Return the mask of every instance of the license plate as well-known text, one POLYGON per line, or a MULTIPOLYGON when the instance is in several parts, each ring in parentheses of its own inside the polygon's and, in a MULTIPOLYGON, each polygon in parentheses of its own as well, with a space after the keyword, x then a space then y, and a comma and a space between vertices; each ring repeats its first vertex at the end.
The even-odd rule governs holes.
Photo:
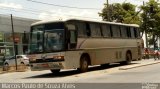
POLYGON ((41 64, 41 66, 48 68, 50 66, 47 64, 41 64))
POLYGON ((59 68, 60 66, 56 64, 53 64, 52 67, 55 68, 59 68))

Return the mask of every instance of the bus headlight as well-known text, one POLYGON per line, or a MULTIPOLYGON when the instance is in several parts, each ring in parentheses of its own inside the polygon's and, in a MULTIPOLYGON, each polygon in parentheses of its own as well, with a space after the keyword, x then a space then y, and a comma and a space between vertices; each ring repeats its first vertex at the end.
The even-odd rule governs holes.
POLYGON ((63 59, 64 61, 64 56, 53 56, 54 59, 63 59))

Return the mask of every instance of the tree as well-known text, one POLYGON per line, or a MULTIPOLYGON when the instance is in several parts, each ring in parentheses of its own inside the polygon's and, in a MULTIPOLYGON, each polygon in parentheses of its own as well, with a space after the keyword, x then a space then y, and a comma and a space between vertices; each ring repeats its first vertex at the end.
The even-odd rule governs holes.
POLYGON ((112 21, 126 23, 140 24, 140 20, 139 16, 138 16, 136 11, 135 8, 136 6, 132 4, 128 3, 121 3, 123 4, 117 3, 113 3, 115 4, 109 4, 107 7, 107 4, 104 4, 104 7, 101 13, 98 14, 103 18, 104 21, 112 21))
POLYGON ((154 45, 154 49, 155 48, 157 47, 157 43, 156 45, 158 37, 160 37, 160 7, 158 3, 159 2, 157 2, 154 0, 149 0, 149 2, 145 3, 147 4, 140 7, 143 11, 143 14, 142 12, 141 17, 143 21, 140 25, 141 29, 147 33, 145 34, 149 34, 152 39, 151 38, 149 42, 151 43, 148 43, 154 45))

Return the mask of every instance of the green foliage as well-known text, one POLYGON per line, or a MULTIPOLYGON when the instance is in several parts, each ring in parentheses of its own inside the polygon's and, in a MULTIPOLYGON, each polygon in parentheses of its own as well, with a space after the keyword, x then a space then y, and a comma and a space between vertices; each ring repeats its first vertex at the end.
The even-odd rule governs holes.
POLYGON ((142 31, 144 31, 148 34, 152 36, 149 41, 149 45, 150 44, 154 45, 154 49, 156 46, 157 42, 156 42, 158 37, 160 37, 160 5, 154 0, 149 0, 149 2, 148 2, 144 5, 140 7, 142 9, 143 13, 141 13, 141 17, 143 21, 142 22, 140 26, 142 31))
POLYGON ((142 31, 146 31, 148 33, 152 35, 158 36, 159 38, 160 34, 160 7, 158 3, 154 0, 150 0, 150 1, 146 3, 146 5, 140 7, 143 11, 142 15, 141 13, 141 18, 143 19, 143 23, 141 23, 141 25, 142 31), (153 6, 153 12, 151 13, 150 9, 152 4, 153 6))
POLYGON ((119 22, 132 24, 136 24, 140 25, 141 32, 145 32, 144 31, 148 34, 152 36, 152 40, 150 40, 150 43, 156 45, 155 43, 156 43, 158 37, 160 37, 160 5, 157 1, 153 0, 149 0, 145 5, 142 5, 138 8, 140 8, 140 11, 137 11, 135 10, 136 6, 132 4, 128 3, 121 3, 123 4, 118 3, 110 4, 107 6, 107 4, 104 4, 104 8, 103 8, 101 13, 99 13, 99 14, 105 22, 106 21, 119 22))
POLYGON ((126 23, 140 24, 140 19, 138 15, 136 15, 137 13, 135 9, 136 6, 132 4, 128 3, 122 3, 124 4, 117 3, 113 3, 115 4, 109 4, 107 7, 107 4, 105 4, 103 9, 101 13, 99 13, 100 17, 101 15, 104 21, 112 21, 126 23))

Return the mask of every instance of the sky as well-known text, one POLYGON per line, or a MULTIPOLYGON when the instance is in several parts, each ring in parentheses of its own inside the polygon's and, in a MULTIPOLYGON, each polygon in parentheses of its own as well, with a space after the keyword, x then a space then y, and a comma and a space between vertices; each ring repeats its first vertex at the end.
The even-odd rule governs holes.
MULTIPOLYGON (((61 19, 72 18, 76 18, 91 19, 100 20, 103 18, 99 17, 98 13, 99 11, 100 13, 104 6, 104 2, 105 4, 107 0, 0 0, 0 14, 7 15, 8 15, 12 14, 13 16, 27 18, 43 20, 50 19, 61 19), (34 3, 37 2, 41 2, 46 3, 48 4, 34 3), (67 7, 63 7, 63 6, 67 6, 67 7), (66 8, 68 7, 72 7, 70 8, 66 8), (57 5, 59 6, 54 6, 57 5)), ((109 2, 109 4, 115 3, 119 3, 128 2, 130 3, 138 6, 143 4, 143 1, 149 1, 147 0, 108 0, 109 2)))

